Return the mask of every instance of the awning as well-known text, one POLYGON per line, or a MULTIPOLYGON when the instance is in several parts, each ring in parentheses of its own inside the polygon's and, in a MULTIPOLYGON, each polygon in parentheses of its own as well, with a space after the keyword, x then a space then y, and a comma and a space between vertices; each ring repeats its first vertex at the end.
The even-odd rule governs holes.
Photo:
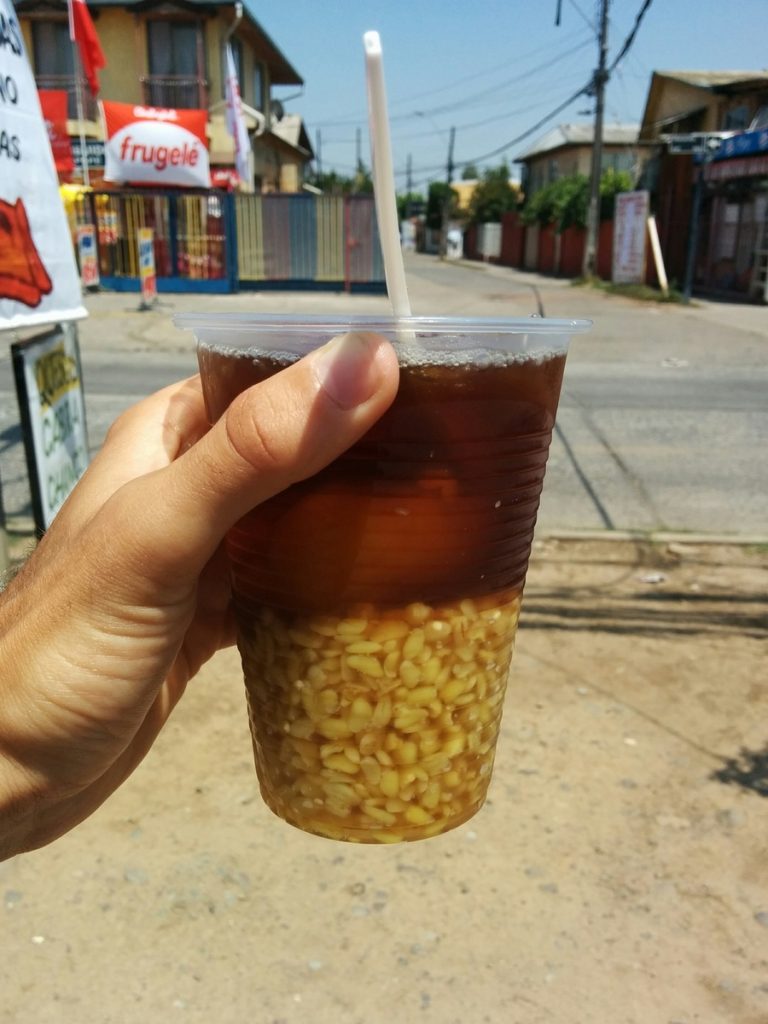
POLYGON ((735 157, 740 157, 763 153, 768 153, 768 129, 761 129, 757 130, 741 132, 731 136, 723 141, 714 158, 715 162, 731 159, 735 157))
POLYGON ((704 166, 704 180, 711 182, 717 182, 750 177, 761 177, 768 176, 768 152, 764 155, 718 161, 714 161, 704 166))

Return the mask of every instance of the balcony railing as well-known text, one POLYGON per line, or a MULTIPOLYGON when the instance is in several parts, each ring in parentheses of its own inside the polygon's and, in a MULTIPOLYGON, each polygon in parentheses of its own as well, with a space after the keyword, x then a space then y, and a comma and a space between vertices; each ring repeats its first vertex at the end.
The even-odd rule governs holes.
POLYGON ((140 77, 143 93, 143 101, 146 105, 165 108, 192 109, 208 109, 208 92, 206 79, 200 77, 181 75, 148 75, 140 77))
MULTIPOLYGON (((46 74, 36 76, 36 84, 38 89, 49 90, 62 90, 67 92, 67 115, 69 119, 77 119, 78 115, 77 90, 77 80, 74 75, 46 74)), ((84 119, 90 121, 97 121, 99 116, 97 102, 90 90, 87 81, 83 78, 81 82, 80 94, 82 99, 83 115, 84 119)))

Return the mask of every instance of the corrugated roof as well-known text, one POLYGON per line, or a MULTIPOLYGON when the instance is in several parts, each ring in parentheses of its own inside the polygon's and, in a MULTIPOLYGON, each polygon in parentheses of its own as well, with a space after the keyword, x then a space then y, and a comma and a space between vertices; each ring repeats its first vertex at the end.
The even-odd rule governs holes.
POLYGON ((682 70, 657 70, 655 74, 696 86, 706 88, 728 85, 747 84, 763 80, 768 82, 768 69, 760 71, 726 70, 714 71, 682 70))
MULTIPOLYGON (((594 125, 590 123, 565 123, 557 126, 542 136, 526 151, 514 159, 521 161, 568 146, 579 145, 591 145, 594 137, 594 125)), ((633 145, 637 143, 640 125, 636 123, 628 124, 607 124, 603 128, 603 144, 624 145, 633 145)))

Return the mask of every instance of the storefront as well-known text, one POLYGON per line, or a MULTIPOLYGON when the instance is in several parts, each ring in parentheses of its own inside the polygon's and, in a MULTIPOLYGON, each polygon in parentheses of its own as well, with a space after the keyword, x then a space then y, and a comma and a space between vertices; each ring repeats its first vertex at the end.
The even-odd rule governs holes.
POLYGON ((715 158, 703 169, 708 191, 702 236, 706 241, 703 256, 703 285, 710 292, 766 301, 766 267, 768 263, 768 128, 740 133, 724 141, 715 158))

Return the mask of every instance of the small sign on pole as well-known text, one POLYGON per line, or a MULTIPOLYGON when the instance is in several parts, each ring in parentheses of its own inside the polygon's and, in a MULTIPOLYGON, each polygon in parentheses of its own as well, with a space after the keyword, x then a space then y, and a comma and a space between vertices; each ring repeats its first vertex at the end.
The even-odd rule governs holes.
POLYGON ((617 194, 615 201, 612 279, 616 283, 640 284, 644 282, 646 257, 646 229, 649 210, 649 193, 644 190, 617 194))
POLYGON ((12 358, 36 527, 41 532, 48 528, 55 515, 86 469, 88 462, 88 446, 79 348, 76 328, 73 324, 57 325, 53 330, 11 345, 12 358))
POLYGON ((157 297, 157 287, 154 252, 154 233, 152 228, 138 228, 138 249, 140 282, 142 299, 140 308, 146 310, 151 309, 157 297))
POLYGON ((82 285, 87 288, 98 287, 100 281, 96 245, 96 237, 95 224, 86 224, 78 226, 77 233, 77 241, 82 285))

